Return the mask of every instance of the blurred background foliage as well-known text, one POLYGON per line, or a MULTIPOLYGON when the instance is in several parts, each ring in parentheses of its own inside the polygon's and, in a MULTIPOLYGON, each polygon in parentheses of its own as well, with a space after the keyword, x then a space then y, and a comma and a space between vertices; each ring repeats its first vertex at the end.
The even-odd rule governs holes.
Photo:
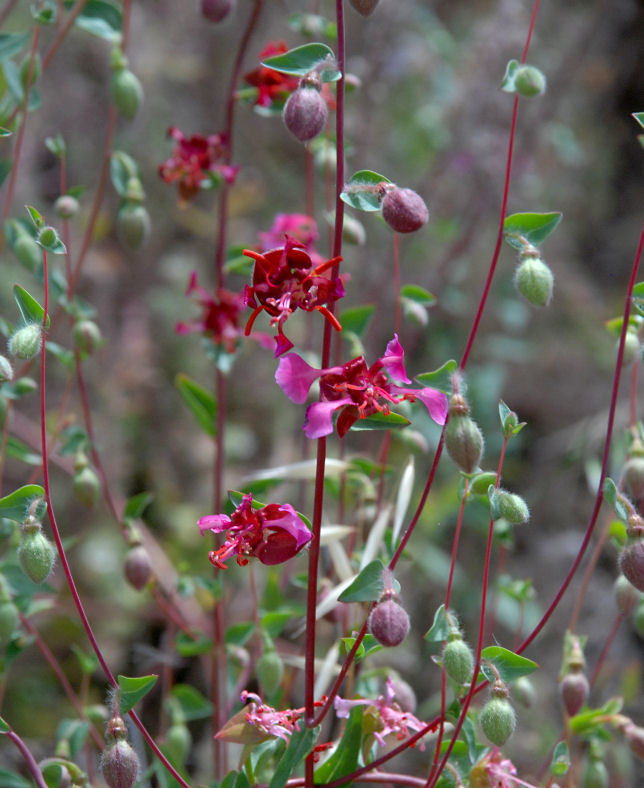
MULTIPOLYGON (((509 540, 511 578, 531 579, 535 595, 523 609, 510 594, 500 595, 493 637, 511 649, 518 630, 528 631, 557 589, 577 549, 590 512, 604 434, 615 356, 615 340, 603 323, 622 312, 624 291, 642 216, 642 152, 631 112, 644 110, 644 2, 633 0, 573 0, 567 3, 542 3, 528 59, 548 76, 546 95, 520 102, 509 212, 559 210, 565 218, 542 252, 555 274, 555 297, 548 310, 536 311, 517 298, 512 283, 515 255, 505 247, 467 375, 473 414, 487 435, 485 467, 495 468, 501 441, 496 405, 501 396, 528 426, 511 446, 504 468, 504 485, 527 498, 533 519, 509 540)), ((78 292, 95 307, 106 344, 86 365, 97 439, 111 485, 121 499, 146 490, 155 497, 143 516, 150 537, 162 545, 170 561, 156 572, 187 595, 181 603, 200 620, 209 602, 192 594, 195 575, 210 575, 204 546, 194 522, 211 511, 212 445, 182 404, 173 379, 184 371, 209 389, 214 374, 197 336, 176 336, 175 323, 196 317, 196 307, 183 294, 192 269, 206 287, 212 283, 217 195, 206 191, 184 206, 156 172, 170 154, 169 125, 199 135, 221 132, 231 65, 251 3, 240 0, 233 15, 217 27, 201 18, 195 1, 141 0, 133 4, 128 57, 145 90, 145 101, 133 122, 119 120, 113 148, 128 152, 140 165, 153 231, 142 251, 126 251, 115 236, 118 196, 109 186, 78 292)), ((498 89, 508 60, 521 57, 532 4, 521 0, 382 0, 367 20, 347 9, 347 67, 360 86, 347 94, 347 174, 367 167, 419 192, 430 206, 430 222, 420 233, 402 239, 402 284, 417 283, 438 296, 426 326, 405 318, 401 337, 413 375, 461 355, 483 285, 497 232, 513 98, 498 89)), ((182 658, 173 647, 173 632, 147 593, 136 593, 122 581, 123 544, 104 506, 86 511, 71 495, 70 457, 53 456, 54 500, 84 601, 113 671, 135 676, 152 670, 207 690, 207 669, 199 660, 182 658)), ((43 106, 29 115, 11 216, 21 216, 24 203, 34 204, 54 224, 53 202, 59 195, 58 164, 43 142, 59 132, 67 143, 68 182, 85 187, 70 246, 77 253, 95 189, 109 103, 110 44, 74 29, 39 80, 43 106)), ((230 245, 255 246, 277 212, 305 213, 304 149, 286 131, 279 117, 263 117, 239 103, 232 160, 242 166, 231 195, 230 245)), ((290 405, 273 382, 275 361, 251 342, 242 349, 229 377, 225 486, 238 489, 252 472, 301 459, 303 407, 290 405)), ((412 637, 393 655, 394 667, 415 686, 422 718, 436 713, 439 681, 421 640, 443 595, 457 507, 457 473, 446 458, 409 555, 401 566, 402 598, 412 616, 412 637)), ((344 246, 344 270, 351 274, 345 306, 377 305, 364 343, 371 361, 380 356, 393 331, 392 235, 378 216, 362 214, 368 241, 362 246, 344 246)), ((2 704, 40 758, 49 754, 64 696, 33 644, 5 669, 2 704)), ((561 727, 556 684, 562 636, 579 583, 574 583, 555 618, 528 653, 545 668, 536 675, 538 710, 518 715, 521 733, 508 747, 517 761, 536 769, 561 727)), ((83 678, 71 642, 88 651, 60 571, 50 582, 58 593, 35 621, 73 683, 95 704, 103 700, 105 685, 100 672, 83 678)), ((625 624, 593 694, 597 704, 621 692, 641 724, 642 640, 625 624)), ((454 601, 471 639, 478 605, 486 510, 468 507, 454 601)), ((587 659, 594 664, 614 617, 615 549, 605 549, 585 602, 579 631, 589 635, 587 659)), ((288 16, 305 8, 332 17, 330 0, 310 4, 272 0, 266 2, 242 72, 252 71, 269 40, 295 46, 307 40, 287 24, 288 16)), ((411 451, 419 480, 428 469, 439 430, 423 419, 414 423, 431 448, 423 452, 401 434, 392 443, 386 489, 394 492, 411 451)), ((14 321, 11 286, 17 281, 40 297, 39 289, 5 244, 0 257, 0 314, 14 321)), ((82 423, 75 394, 62 405, 67 374, 52 360, 49 398, 51 426, 82 423)), ((38 452, 36 395, 31 395, 13 412, 12 433, 38 452)), ((323 148, 316 167, 315 208, 322 255, 330 255, 323 148)), ((225 575, 230 623, 252 617, 237 567, 225 575)), ((345 442, 347 455, 377 456, 379 433, 355 433, 345 442)), ((625 449, 627 387, 624 383, 611 474, 617 477, 625 449)), ((12 459, 4 473, 4 493, 26 482, 36 469, 12 459)), ((4 26, 9 33, 29 29, 28 2, 18 4, 4 26)), ((307 322, 313 324, 313 350, 318 346, 322 320, 293 317, 293 336, 306 341, 307 322)), ((311 492, 292 485, 269 490, 272 501, 297 493, 306 512, 311 492)), ((614 785, 636 784, 627 764, 616 757, 614 785)), ((61 320, 50 339, 70 347, 69 327, 61 320)), ((160 729, 158 699, 144 709, 154 732, 160 729)), ((11 528, 3 527, 5 562, 16 541, 11 528)), ((330 484, 327 521, 337 518, 330 484)), ((4 745, 1 758, 13 764, 17 755, 4 745)), ((242 289, 244 278, 231 275, 228 287, 242 289)), ((206 744, 207 726, 192 730, 206 744)), ((286 633, 281 648, 296 652, 286 633)))

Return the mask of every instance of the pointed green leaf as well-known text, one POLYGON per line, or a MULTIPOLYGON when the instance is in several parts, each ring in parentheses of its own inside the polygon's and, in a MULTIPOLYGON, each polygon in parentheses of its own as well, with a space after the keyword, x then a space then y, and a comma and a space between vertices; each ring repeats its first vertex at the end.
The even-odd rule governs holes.
POLYGON ((627 523, 632 510, 632 505, 629 506, 629 502, 619 491, 613 480, 609 476, 604 480, 603 491, 604 497, 606 501, 613 509, 619 518, 627 523))
POLYGON ((254 622, 239 622, 229 627, 225 634, 224 639, 226 644, 238 646, 243 646, 250 638, 254 632, 255 627, 254 622))
POLYGON ((125 714, 131 710, 135 704, 143 698, 154 686, 158 679, 156 674, 139 677, 127 677, 119 674, 117 678, 121 692, 119 709, 121 714, 125 714))
POLYGON ((90 446, 89 437, 85 429, 77 425, 72 425, 61 432, 62 445, 59 450, 60 455, 74 455, 79 451, 87 451, 90 446))
POLYGON ((269 784, 269 788, 284 788, 289 778, 293 774, 295 769, 301 762, 312 750, 318 737, 321 727, 307 728, 302 725, 300 730, 295 731, 291 736, 290 741, 284 754, 278 764, 275 772, 269 784))
POLYGON ((39 229, 43 227, 44 223, 44 219, 37 209, 32 206, 27 205, 26 208, 35 227, 39 229))
POLYGON ((338 317, 344 331, 351 332, 361 339, 364 334, 372 317, 376 306, 372 304, 354 307, 344 310, 338 317))
POLYGON ((34 514, 38 520, 42 519, 46 511, 46 506, 44 502, 44 488, 39 485, 29 484, 21 487, 12 493, 0 499, 0 516, 17 522, 22 523, 27 515, 30 505, 37 499, 41 499, 42 504, 34 514))
POLYGON ((5 788, 33 788, 34 783, 33 782, 10 770, 0 766, 0 784, 5 788))
MULTIPOLYGON (((538 664, 533 661, 500 646, 491 646, 484 649, 481 653, 482 659, 493 664, 497 671, 501 679, 505 682, 510 682, 524 676, 528 675, 538 668, 538 664)), ((493 682, 496 678, 494 671, 487 665, 483 663, 480 668, 489 681, 493 682)))
POLYGON ((442 644, 448 637, 451 631, 450 621, 443 603, 435 612, 433 623, 431 627, 423 638, 432 646, 442 644))
MULTIPOLYGON (((354 658, 356 664, 366 657, 383 649, 383 647, 372 634, 367 633, 356 651, 354 658)), ((345 656, 349 654, 356 640, 356 637, 345 637, 340 639, 341 653, 345 656)))
POLYGON ((636 120, 639 125, 644 128, 644 112, 634 112, 636 113, 632 113, 632 117, 636 120))
POLYGON ((77 657, 82 672, 87 675, 91 676, 98 667, 99 665, 98 659, 94 652, 85 652, 80 647, 73 643, 70 648, 77 657))
POLYGON ((309 43, 290 50, 285 53, 266 58, 262 63, 264 66, 289 75, 304 76, 315 70, 323 82, 331 82, 340 79, 341 73, 337 68, 335 56, 330 47, 321 43, 309 43))
POLYGON ((179 632, 175 639, 175 646, 179 654, 184 657, 189 657, 196 656, 212 652, 214 642, 212 639, 202 635, 198 635, 194 638, 190 638, 185 632, 179 632))
POLYGON ((383 183, 391 183, 389 179, 373 171, 367 170, 360 170, 353 174, 349 180, 345 185, 340 198, 347 204, 357 210, 369 212, 375 212, 380 210, 381 206, 381 199, 379 185, 383 183))
POLYGON ((145 510, 154 498, 153 494, 147 492, 143 492, 129 498, 124 508, 123 515, 123 519, 136 519, 140 518, 145 510))
POLYGON ((212 436, 216 434, 216 423, 217 405, 213 396, 193 380, 183 373, 179 373, 175 379, 175 383, 184 401, 206 433, 212 436))
POLYGON ((400 291, 401 297, 408 299, 413 302, 425 307, 433 305, 436 300, 435 296, 424 288, 418 285, 412 284, 407 284, 402 287, 400 291))
POLYGON ((564 776, 568 771, 570 764, 570 757, 568 745, 565 741, 559 741, 554 750, 551 762, 550 771, 553 776, 564 776))
POLYGON ((213 708, 213 704, 206 698, 195 688, 187 684, 175 684, 172 689, 171 693, 178 701, 186 721, 209 718, 212 714, 213 708))
POLYGON ((2 185, 11 171, 12 165, 12 160, 6 158, 4 159, 0 159, 0 186, 2 185))
POLYGON ((58 158, 62 158, 66 152, 66 145, 64 139, 60 133, 53 137, 47 137, 45 140, 45 145, 52 154, 58 158))
POLYGON ((389 430, 387 429, 407 427, 411 422, 410 420, 398 414, 391 412, 387 415, 377 412, 363 419, 358 419, 351 427, 351 431, 389 430))
POLYGON ((0 137, 6 137, 11 136, 13 132, 10 130, 3 127, 0 127, 0 137))
POLYGON ((8 456, 32 466, 39 466, 42 462, 42 458, 41 454, 33 450, 27 445, 19 439, 14 436, 9 436, 6 443, 6 452, 8 456))
MULTIPOLYGON (((375 559, 366 566, 358 575, 348 588, 347 588, 339 595, 339 601, 349 602, 375 601, 379 599, 385 589, 385 585, 383 579, 384 565, 379 559, 375 559)), ((400 592, 400 584, 394 578, 393 585, 395 593, 400 592)))
POLYGON ((501 85, 501 89, 506 92, 512 93, 515 92, 514 78, 517 70, 520 64, 516 59, 511 59, 507 64, 505 73, 501 85))
POLYGON ((30 33, 0 33, 0 62, 11 57, 22 50, 26 46, 30 39, 30 33))
POLYGON ((122 12, 116 3, 111 0, 88 0, 75 21, 76 26, 89 33, 105 40, 117 43, 120 39, 122 26, 122 12))
MULTIPOLYGON (((23 320, 27 324, 37 323, 42 325, 44 316, 44 309, 40 305, 25 289, 18 285, 14 285, 13 291, 15 300, 17 304, 23 320)), ((45 326, 48 329, 50 325, 50 319, 48 314, 45 326)))
POLYGON ((550 212, 548 213, 517 213, 506 217, 504 223, 504 236, 507 243, 514 248, 520 250, 524 249, 527 244, 537 247, 557 228, 563 216, 560 212, 550 212))
POLYGON ((38 385, 34 379, 25 376, 20 378, 14 382, 10 383, 4 384, 2 388, 2 393, 5 398, 12 399, 17 399, 28 394, 32 393, 37 390, 38 385))
MULTIPOLYGON (((357 769, 362 735, 362 728, 363 706, 357 706, 352 709, 343 735, 335 751, 314 773, 314 784, 320 784, 338 780, 357 769)), ((351 785, 350 781, 340 785, 351 785)))
POLYGON ((644 282, 639 282, 633 287, 632 302, 634 307, 640 315, 644 316, 644 282))
POLYGON ((141 176, 139 167, 136 161, 128 154, 122 151, 115 151, 111 154, 110 161, 110 174, 112 183, 116 191, 121 197, 125 197, 127 190, 127 185, 130 178, 136 178, 140 179, 141 176))
POLYGON ((453 392, 453 376, 458 368, 456 360, 450 359, 439 368, 437 370, 425 373, 415 376, 415 379, 427 386, 434 388, 450 396, 453 392))
POLYGON ((5 734, 11 731, 10 727, 2 717, 0 717, 0 735, 5 734))

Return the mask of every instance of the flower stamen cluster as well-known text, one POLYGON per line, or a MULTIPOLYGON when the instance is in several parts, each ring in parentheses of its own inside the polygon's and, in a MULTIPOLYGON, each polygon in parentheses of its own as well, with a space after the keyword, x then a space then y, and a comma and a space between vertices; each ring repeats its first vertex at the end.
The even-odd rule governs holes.
POLYGON ((213 296, 197 283, 197 273, 193 271, 185 295, 195 295, 195 301, 203 310, 201 318, 188 323, 179 322, 176 326, 177 333, 182 334, 198 332, 210 337, 215 344, 222 345, 228 354, 234 352, 237 339, 242 335, 239 319, 242 312, 245 308, 243 296, 224 289, 217 289, 213 296))

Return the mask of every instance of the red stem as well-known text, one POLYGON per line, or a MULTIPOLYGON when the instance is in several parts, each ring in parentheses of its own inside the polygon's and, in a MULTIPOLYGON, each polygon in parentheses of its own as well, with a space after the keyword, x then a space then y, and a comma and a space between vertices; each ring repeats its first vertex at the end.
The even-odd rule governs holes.
POLYGON ((5 735, 14 743, 22 755, 33 778, 39 788, 48 788, 41 771, 35 759, 24 742, 13 730, 9 730, 5 735))

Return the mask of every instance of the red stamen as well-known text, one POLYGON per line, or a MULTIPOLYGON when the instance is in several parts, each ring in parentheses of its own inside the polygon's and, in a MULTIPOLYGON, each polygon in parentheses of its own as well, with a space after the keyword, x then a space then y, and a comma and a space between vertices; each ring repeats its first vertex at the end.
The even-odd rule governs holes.
POLYGON ((264 307, 260 305, 260 306, 256 307, 252 314, 247 322, 244 333, 246 337, 250 334, 253 325, 257 317, 264 307))
POLYGON ((326 307, 322 306, 318 306, 314 308, 319 311, 325 318, 334 327, 336 331, 342 331, 342 327, 337 319, 326 307))
POLYGON ((307 277, 307 279, 314 275, 318 275, 333 267, 341 262, 343 258, 340 256, 331 259, 325 262, 314 268, 311 272, 307 277))
POLYGON ((264 261, 264 255, 256 252, 252 250, 244 249, 242 253, 246 256, 248 256, 252 258, 258 262, 264 261))

